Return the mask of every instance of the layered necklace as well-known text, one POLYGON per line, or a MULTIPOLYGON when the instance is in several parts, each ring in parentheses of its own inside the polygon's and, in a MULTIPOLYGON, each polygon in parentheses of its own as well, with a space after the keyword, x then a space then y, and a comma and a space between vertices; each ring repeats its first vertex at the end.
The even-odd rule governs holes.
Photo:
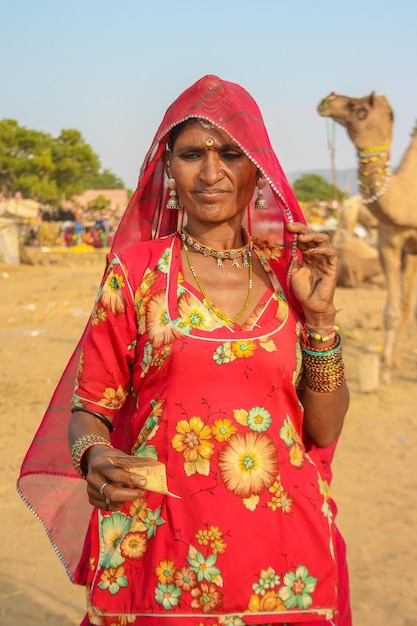
POLYGON ((205 305, 220 319, 226 323, 231 323, 236 321, 241 317, 248 307, 251 298, 253 283, 252 246, 251 241, 241 248, 228 250, 216 250, 209 247, 205 246, 183 231, 181 231, 180 235, 190 270, 204 299, 205 305), (212 256, 216 258, 218 267, 224 267, 222 262, 224 258, 232 261, 231 267, 235 267, 240 270, 240 265, 236 259, 243 257, 243 266, 249 268, 249 275, 247 295, 242 309, 234 316, 230 317, 221 312, 210 300, 197 274, 192 262, 188 245, 191 245, 195 251, 200 253, 207 257, 212 256))

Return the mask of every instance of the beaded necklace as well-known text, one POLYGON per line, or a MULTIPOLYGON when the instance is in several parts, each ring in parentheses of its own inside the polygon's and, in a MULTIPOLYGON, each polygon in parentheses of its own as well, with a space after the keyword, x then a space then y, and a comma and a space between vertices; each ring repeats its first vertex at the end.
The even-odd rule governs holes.
POLYGON ((239 248, 227 250, 215 250, 203 244, 197 240, 188 233, 183 230, 179 233, 183 243, 193 247, 194 250, 206 256, 212 256, 216 258, 218 268, 224 268, 223 260, 227 259, 232 261, 231 266, 241 270, 241 266, 238 261, 238 258, 243 257, 243 267, 249 267, 249 259, 252 247, 252 243, 249 239, 248 233, 243 229, 243 233, 245 240, 245 245, 239 248))
POLYGON ((228 317, 223 313, 211 302, 204 289, 192 264, 190 253, 185 240, 183 239, 182 241, 184 249, 190 269, 196 281, 198 287, 204 299, 206 305, 218 318, 227 323, 234 322, 241 317, 246 310, 249 304, 252 292, 253 280, 253 276, 252 253, 250 247, 247 254, 248 258, 249 276, 247 296, 243 307, 234 317, 228 317))
POLYGON ((359 177, 358 182, 359 190, 362 196, 362 201, 365 205, 373 203, 381 197, 385 192, 390 182, 392 172, 390 167, 389 154, 390 143, 371 149, 363 149, 358 151, 359 167, 359 177), (376 164, 381 159, 385 160, 385 166, 376 164), (369 169, 374 165, 376 169, 369 169))

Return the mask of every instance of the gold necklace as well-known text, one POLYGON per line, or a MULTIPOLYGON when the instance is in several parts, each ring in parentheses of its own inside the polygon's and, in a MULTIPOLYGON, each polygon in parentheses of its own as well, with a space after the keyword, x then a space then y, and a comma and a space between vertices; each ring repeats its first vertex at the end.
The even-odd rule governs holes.
POLYGON ((218 268, 224 268, 223 259, 232 260, 231 267, 236 267, 236 269, 241 269, 241 266, 238 261, 238 258, 243 257, 243 267, 249 267, 249 258, 252 247, 252 243, 247 232, 243 229, 243 233, 245 240, 245 245, 239 248, 227 250, 216 250, 204 245, 184 230, 179 233, 183 243, 193 247, 194 250, 206 256, 212 256, 216 258, 218 268))
POLYGON ((234 322, 241 317, 246 310, 249 304, 251 296, 253 283, 253 275, 252 254, 250 249, 248 253, 249 260, 248 261, 249 273, 248 290, 245 302, 243 308, 233 317, 228 317, 223 313, 211 302, 200 281, 197 275, 195 268, 193 267, 189 251, 185 241, 183 240, 182 242, 189 266, 194 278, 203 297, 206 305, 218 318, 227 323, 234 322))

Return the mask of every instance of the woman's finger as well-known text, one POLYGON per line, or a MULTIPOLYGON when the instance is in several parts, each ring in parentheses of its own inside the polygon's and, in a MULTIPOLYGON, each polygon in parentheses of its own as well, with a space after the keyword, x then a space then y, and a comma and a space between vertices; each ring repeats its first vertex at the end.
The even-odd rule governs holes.
POLYGON ((87 492, 89 496, 90 503, 99 508, 105 510, 117 510, 126 502, 134 501, 142 496, 146 485, 146 479, 142 477, 143 488, 134 487, 124 484, 110 482, 108 479, 101 482, 100 486, 98 487, 89 483, 87 487, 87 492))

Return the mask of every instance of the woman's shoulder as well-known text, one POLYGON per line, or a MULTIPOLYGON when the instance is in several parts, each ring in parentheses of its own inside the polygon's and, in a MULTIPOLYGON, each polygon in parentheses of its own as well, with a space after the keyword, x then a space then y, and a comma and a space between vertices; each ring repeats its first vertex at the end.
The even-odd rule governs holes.
POLYGON ((133 264, 148 265, 153 261, 157 262, 167 249, 171 248, 173 241, 175 238, 175 233, 152 240, 139 242, 125 247, 117 251, 110 253, 109 258, 118 258, 124 265, 129 266, 133 264))

